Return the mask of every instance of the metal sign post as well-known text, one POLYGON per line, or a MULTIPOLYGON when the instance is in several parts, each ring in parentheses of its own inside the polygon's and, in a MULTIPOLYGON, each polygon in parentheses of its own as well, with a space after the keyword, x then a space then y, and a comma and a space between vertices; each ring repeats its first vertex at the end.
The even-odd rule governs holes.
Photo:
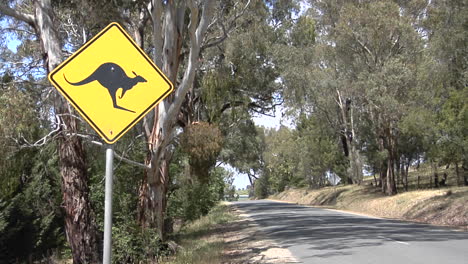
POLYGON ((111 264, 111 255, 112 233, 112 203, 113 181, 113 165, 114 151, 112 145, 107 145, 106 152, 106 160, 105 183, 105 208, 104 231, 104 239, 103 260, 103 264, 111 264))

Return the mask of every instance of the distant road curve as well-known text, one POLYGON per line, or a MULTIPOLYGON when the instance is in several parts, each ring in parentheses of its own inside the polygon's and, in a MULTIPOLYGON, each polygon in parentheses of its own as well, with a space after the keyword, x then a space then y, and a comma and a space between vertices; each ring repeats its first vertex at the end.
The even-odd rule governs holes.
POLYGON ((338 212, 329 210, 267 200, 234 202, 233 205, 247 213, 271 239, 275 240, 280 246, 289 249, 295 257, 303 263, 324 264, 332 263, 337 264, 360 263, 387 264, 461 264, 468 263, 468 232, 455 231, 445 228, 399 221, 374 218, 338 212))

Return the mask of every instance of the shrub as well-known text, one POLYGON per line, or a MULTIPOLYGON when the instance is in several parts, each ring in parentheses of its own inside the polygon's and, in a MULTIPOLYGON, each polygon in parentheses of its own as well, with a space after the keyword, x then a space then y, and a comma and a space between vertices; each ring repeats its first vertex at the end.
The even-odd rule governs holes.
POLYGON ((260 177, 255 181, 254 189, 254 193, 256 198, 263 199, 267 197, 269 193, 268 194, 269 184, 269 180, 267 176, 265 175, 264 175, 260 177))

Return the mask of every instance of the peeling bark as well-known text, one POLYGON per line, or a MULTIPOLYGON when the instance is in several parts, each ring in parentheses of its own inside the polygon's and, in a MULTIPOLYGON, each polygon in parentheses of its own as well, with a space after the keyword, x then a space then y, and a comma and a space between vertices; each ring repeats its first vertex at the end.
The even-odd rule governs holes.
POLYGON ((153 23, 153 44, 155 48, 154 61, 175 85, 177 82, 177 77, 179 73, 184 25, 184 18, 187 6, 190 12, 190 22, 187 29, 190 40, 188 61, 182 79, 172 95, 165 99, 155 108, 152 120, 146 119, 144 128, 148 142, 148 155, 145 163, 152 168, 145 171, 144 178, 140 187, 140 194, 138 214, 140 225, 144 227, 156 227, 160 237, 164 240, 164 221, 167 202, 166 196, 169 180, 168 167, 172 153, 168 148, 174 136, 177 118, 186 95, 193 85, 195 74, 199 67, 199 60, 201 45, 209 23, 213 15, 213 0, 207 0, 202 3, 201 17, 199 17, 200 10, 194 0, 178 2, 170 0, 165 3, 157 0, 153 0, 149 6, 153 23))

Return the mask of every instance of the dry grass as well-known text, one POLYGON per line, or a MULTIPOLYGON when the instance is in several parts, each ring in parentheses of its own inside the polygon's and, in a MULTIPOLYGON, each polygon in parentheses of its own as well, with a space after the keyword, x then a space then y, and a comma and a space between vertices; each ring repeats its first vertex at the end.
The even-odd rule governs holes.
POLYGON ((384 196, 378 189, 371 186, 352 186, 327 187, 319 190, 297 189, 292 189, 273 196, 270 198, 301 204, 319 206, 323 206, 334 209, 346 210, 370 215, 379 217, 400 219, 442 225, 464 228, 468 228, 468 187, 455 187, 431 190, 421 190, 405 192, 394 196, 384 196))
POLYGON ((161 261, 161 263, 170 264, 199 264, 222 263, 224 259, 224 252, 226 248, 224 233, 230 222, 235 221, 238 217, 232 213, 232 209, 226 204, 220 204, 213 209, 209 214, 195 221, 182 230, 176 241, 180 246, 177 254, 161 261))

